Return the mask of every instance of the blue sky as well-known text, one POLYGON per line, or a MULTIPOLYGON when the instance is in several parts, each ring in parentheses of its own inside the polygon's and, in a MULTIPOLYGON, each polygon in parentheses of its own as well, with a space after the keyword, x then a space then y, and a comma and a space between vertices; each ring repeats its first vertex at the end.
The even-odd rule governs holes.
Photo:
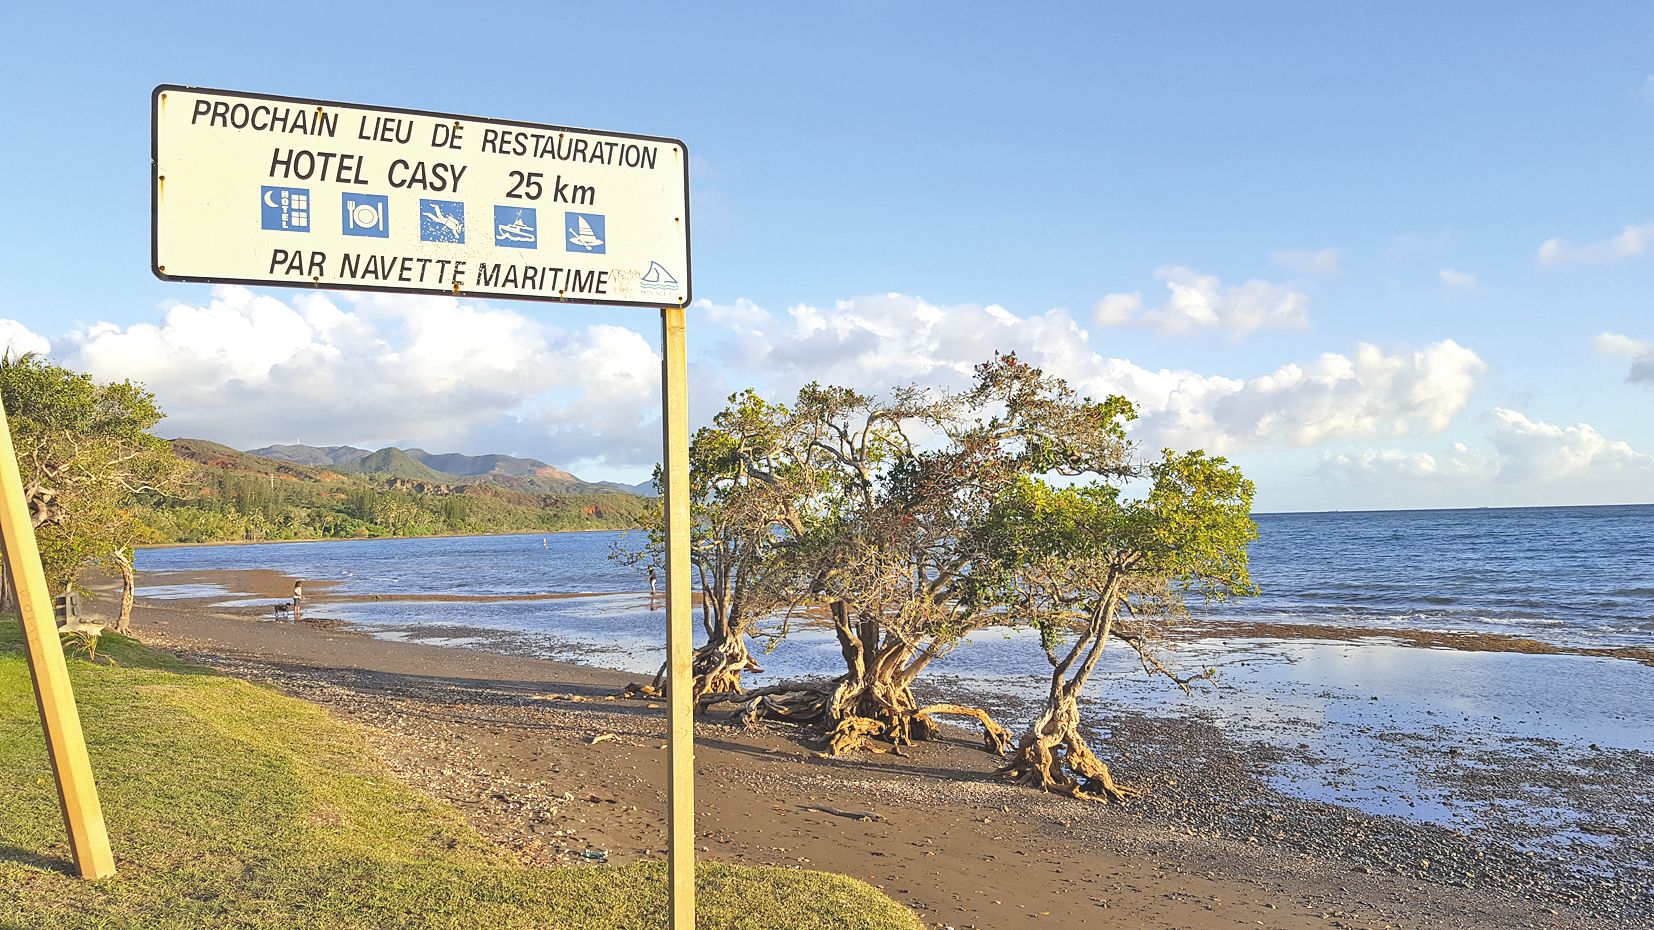
POLYGON ((656 317, 647 311, 213 289, 157 281, 148 274, 148 90, 158 82, 183 83, 679 136, 693 153, 695 411, 704 420, 725 392, 751 383, 781 394, 810 379, 953 384, 985 352, 1014 348, 1092 391, 1123 390, 1146 404, 1139 439, 1223 450, 1256 477, 1265 510, 1654 501, 1654 192, 1654 8, 1649 5, 1212 4, 1111 9, 1098 5, 492 5, 183 5, 13 12, 17 42, 1 66, 8 142, 0 151, 11 223, 0 224, 12 284, 0 305, 10 339, 108 377, 139 377, 158 391, 173 430, 249 446, 296 440, 534 454, 593 478, 641 479, 653 460, 656 317))

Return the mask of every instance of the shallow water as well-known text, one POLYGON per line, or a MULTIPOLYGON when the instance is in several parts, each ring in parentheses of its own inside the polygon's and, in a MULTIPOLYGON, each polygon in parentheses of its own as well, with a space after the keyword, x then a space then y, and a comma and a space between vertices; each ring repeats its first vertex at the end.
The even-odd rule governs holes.
MULTIPOLYGON (((1224 620, 1329 624, 1363 628, 1475 631, 1521 635, 1565 645, 1603 646, 1654 645, 1654 505, 1635 506, 1258 515, 1260 534, 1251 551, 1252 573, 1263 593, 1258 597, 1197 609, 1201 614, 1224 620)), ((647 586, 643 573, 608 558, 616 543, 641 542, 641 534, 570 533, 543 535, 349 541, 144 549, 137 564, 145 572, 197 569, 275 569, 308 580, 333 580, 344 594, 530 594, 643 591, 647 586)))
POLYGON ((214 583, 180 583, 171 584, 140 585, 135 590, 135 595, 139 597, 162 600, 178 600, 212 598, 233 594, 227 586, 214 583))
MULTIPOLYGON (((1284 751, 1265 778, 1285 794, 1470 831, 1532 846, 1611 841, 1578 828, 1590 824, 1626 827, 1654 811, 1654 795, 1633 799, 1594 797, 1584 785, 1574 797, 1520 792, 1501 799, 1464 787, 1467 767, 1522 764, 1510 755, 1526 751, 1537 766, 1580 766, 1605 752, 1654 753, 1654 730, 1645 723, 1654 697, 1654 668, 1624 659, 1431 649, 1371 639, 1354 642, 1209 638, 1182 645, 1170 655, 1177 667, 1218 669, 1217 685, 1186 696, 1160 678, 1149 678, 1123 651, 1108 657, 1085 693, 1086 716, 1106 732, 1110 714, 1123 709, 1158 716, 1190 717, 1212 724, 1239 742, 1268 744, 1284 751)), ((664 616, 642 596, 627 594, 539 602, 526 614, 516 604, 380 603, 328 604, 311 612, 344 619, 380 636, 581 662, 651 675, 664 659, 664 616)), ((1047 685, 1047 666, 1035 638, 1025 631, 987 630, 932 665, 920 681, 927 689, 948 686, 973 695, 1013 730, 1028 722, 1047 685)), ((779 650, 759 657, 766 672, 749 676, 751 686, 842 672, 842 660, 830 630, 808 625, 795 630, 779 650)))
POLYGON ((309 581, 335 581, 335 594, 418 594, 519 595, 647 590, 643 571, 627 569, 608 558, 614 546, 629 539, 642 543, 642 534, 593 532, 557 534, 358 540, 148 548, 139 551, 136 565, 141 572, 265 569, 275 570, 309 581))

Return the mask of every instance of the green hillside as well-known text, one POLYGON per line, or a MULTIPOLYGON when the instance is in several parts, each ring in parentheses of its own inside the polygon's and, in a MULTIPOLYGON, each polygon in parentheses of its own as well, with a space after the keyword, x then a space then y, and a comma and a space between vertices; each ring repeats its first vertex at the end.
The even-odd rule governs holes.
POLYGON ((275 444, 265 447, 246 451, 252 455, 304 464, 318 465, 324 467, 341 464, 368 455, 370 451, 349 446, 336 446, 318 447, 299 444, 275 444))
POLYGON ((348 473, 367 474, 421 481, 440 482, 453 480, 454 476, 444 474, 426 465, 400 449, 387 447, 348 462, 333 466, 335 470, 348 473))
POLYGON ((651 481, 634 486, 607 482, 587 482, 568 472, 540 460, 501 454, 471 455, 459 453, 432 453, 420 448, 387 447, 371 453, 351 446, 318 447, 299 444, 279 444, 252 450, 246 454, 284 462, 330 468, 339 472, 418 481, 457 484, 488 484, 532 494, 551 495, 624 493, 652 497, 655 492, 651 481))
POLYGON ((449 474, 465 476, 480 476, 493 474, 515 476, 538 476, 573 483, 581 482, 576 476, 537 460, 498 454, 472 456, 458 453, 431 453, 416 448, 405 450, 407 454, 435 470, 449 474))
POLYGON ((150 497, 138 511, 157 542, 203 542, 553 531, 626 528, 636 525, 651 503, 639 496, 583 485, 580 492, 548 493, 440 474, 396 449, 371 454, 385 470, 367 475, 355 472, 366 459, 324 468, 245 453, 206 440, 180 439, 172 442, 176 454, 193 465, 184 490, 174 497, 150 497))

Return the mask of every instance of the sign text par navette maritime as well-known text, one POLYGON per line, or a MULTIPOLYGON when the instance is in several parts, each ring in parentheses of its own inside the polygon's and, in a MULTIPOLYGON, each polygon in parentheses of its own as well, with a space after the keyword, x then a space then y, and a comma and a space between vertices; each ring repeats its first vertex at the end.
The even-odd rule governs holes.
POLYGON ((687 150, 679 140, 383 107, 166 85, 153 91, 153 205, 152 260, 156 276, 171 280, 469 295, 647 307, 686 306, 691 299, 687 150))

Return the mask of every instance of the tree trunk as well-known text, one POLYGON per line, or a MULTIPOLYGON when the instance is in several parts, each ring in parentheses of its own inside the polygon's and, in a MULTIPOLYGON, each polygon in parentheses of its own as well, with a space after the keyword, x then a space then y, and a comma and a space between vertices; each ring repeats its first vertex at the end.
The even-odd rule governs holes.
POLYGON ((747 726, 761 719, 781 719, 814 724, 828 731, 827 748, 830 755, 841 755, 858 749, 886 753, 880 742, 896 746, 937 738, 940 729, 933 715, 948 714, 972 717, 983 724, 985 746, 1001 756, 1009 747, 1009 735, 981 709, 941 703, 922 709, 913 693, 911 684, 932 656, 888 633, 876 617, 852 621, 846 603, 834 601, 830 606, 836 633, 847 672, 826 685, 779 685, 744 694, 735 690, 697 692, 700 707, 741 698, 735 719, 747 726))
POLYGON ((1092 752, 1081 732, 1078 699, 1111 634, 1116 607, 1114 599, 1115 587, 1110 586, 1103 605, 1092 615, 1091 622, 1061 662, 1052 657, 1054 667, 1046 706, 1019 743, 1009 763, 998 771, 1001 776, 1031 787, 1093 801, 1124 800, 1142 792, 1116 783, 1108 767, 1092 752))
POLYGON ((4 559, 0 559, 0 610, 8 613, 15 612, 18 608, 9 565, 4 559))
POLYGON ((1115 782, 1109 769, 1091 750, 1079 728, 1078 690, 1059 680, 1054 685, 1045 710, 1020 741, 1010 761, 998 774, 1022 784, 1052 792, 1094 801, 1123 800, 1135 796, 1141 792, 1115 782))
POLYGON ((704 696, 710 694, 743 694, 741 675, 747 671, 763 671, 748 651, 744 634, 722 628, 695 652, 692 662, 694 676, 692 699, 698 702, 704 696))
POLYGON ((122 572, 123 582, 120 605, 115 631, 126 636, 130 631, 130 624, 135 594, 136 578, 132 559, 123 551, 116 551, 114 557, 122 572))
MULTIPOLYGON (((750 654, 744 635, 726 629, 713 631, 706 643, 694 650, 691 667, 693 674, 692 698, 699 709, 708 701, 730 700, 745 695, 740 676, 746 671, 763 672, 762 668, 750 654)), ((629 684, 622 692, 622 696, 658 697, 664 694, 669 662, 662 665, 650 685, 629 684)))
POLYGON ((838 681, 824 707, 823 722, 832 728, 828 751, 835 756, 859 749, 883 751, 872 743, 877 737, 897 746, 938 738, 940 729, 933 715, 948 714, 972 717, 983 725, 985 748, 1001 756, 1009 747, 1009 735, 982 709, 952 704, 938 704, 922 708, 913 693, 911 685, 933 655, 885 631, 878 619, 865 619, 852 626, 842 605, 834 605, 835 627, 847 665, 847 674, 838 681))

